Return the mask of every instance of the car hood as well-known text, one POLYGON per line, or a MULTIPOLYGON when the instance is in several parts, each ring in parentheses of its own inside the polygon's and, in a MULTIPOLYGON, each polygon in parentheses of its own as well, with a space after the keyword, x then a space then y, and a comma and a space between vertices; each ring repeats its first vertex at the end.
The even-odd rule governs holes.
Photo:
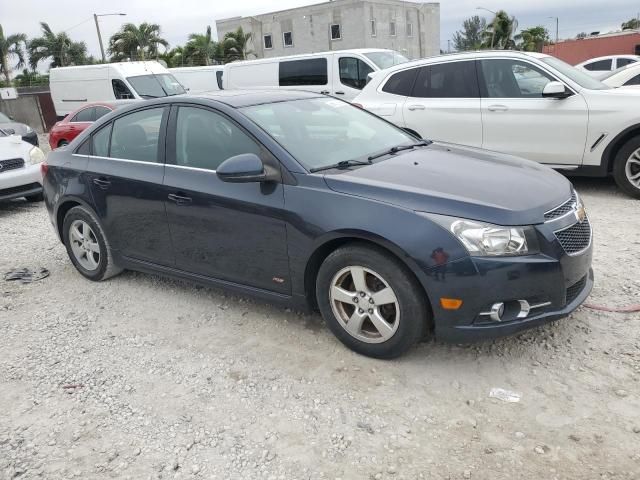
POLYGON ((473 148, 438 143, 400 153, 377 163, 336 174, 325 175, 325 181, 332 190, 347 194, 365 197, 414 210, 478 220, 501 225, 523 225, 544 223, 544 213, 565 202, 571 195, 571 184, 565 177, 545 166, 523 159, 473 148))
POLYGON ((34 146, 24 141, 18 136, 7 136, 5 137, 0 137, 0 160, 4 160, 19 157, 28 160, 30 151, 34 146))
POLYGON ((8 122, 4 123, 0 123, 0 129, 1 129, 10 134, 13 133, 22 136, 30 132, 30 128, 25 124, 20 123, 16 122, 8 122))

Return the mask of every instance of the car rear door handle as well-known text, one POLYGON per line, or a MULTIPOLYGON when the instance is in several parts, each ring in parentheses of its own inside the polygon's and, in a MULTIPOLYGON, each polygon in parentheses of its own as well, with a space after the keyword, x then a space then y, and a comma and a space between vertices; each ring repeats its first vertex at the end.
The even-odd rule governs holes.
POLYGON ((106 189, 111 185, 110 181, 102 177, 98 178, 93 179, 93 183, 97 186, 102 189, 106 189))
POLYGON ((411 105, 410 104, 407 108, 411 111, 420 110, 424 110, 427 108, 423 105, 415 104, 411 105))
POLYGON ((324 90, 319 92, 322 93, 320 94, 326 95, 330 94, 330 91, 324 90))
POLYGON ((343 91, 336 91, 335 94, 339 95, 343 95, 346 93, 343 91))
POLYGON ((508 110, 508 107, 504 105, 490 105, 489 107, 488 105, 488 110, 494 112, 503 112, 508 110))
POLYGON ((169 194, 168 197, 169 200, 174 202, 178 205, 188 205, 192 203, 192 198, 177 194, 169 194))

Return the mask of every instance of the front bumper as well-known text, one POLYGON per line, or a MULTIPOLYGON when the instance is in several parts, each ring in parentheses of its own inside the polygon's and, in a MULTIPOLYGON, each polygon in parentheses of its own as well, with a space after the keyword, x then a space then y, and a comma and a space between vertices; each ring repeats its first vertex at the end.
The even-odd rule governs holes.
POLYGON ((27 165, 24 167, 3 172, 0 172, 0 200, 6 200, 14 198, 36 195, 42 192, 42 175, 39 163, 35 165, 27 165))
POLYGON ((467 257, 440 267, 435 267, 426 271, 428 282, 425 286, 432 302, 436 338, 447 341, 462 343, 508 335, 568 316, 587 298, 593 287, 594 277, 591 267, 593 251, 592 240, 587 247, 576 254, 567 254, 556 238, 555 232, 560 228, 556 222, 536 227, 541 252, 531 255, 510 257, 467 257), (487 314, 494 304, 517 305, 520 300, 532 306, 531 310, 521 318, 514 315, 506 316, 500 321, 493 319, 487 314), (459 310, 447 310, 440 305, 439 298, 460 298, 463 303, 459 310))

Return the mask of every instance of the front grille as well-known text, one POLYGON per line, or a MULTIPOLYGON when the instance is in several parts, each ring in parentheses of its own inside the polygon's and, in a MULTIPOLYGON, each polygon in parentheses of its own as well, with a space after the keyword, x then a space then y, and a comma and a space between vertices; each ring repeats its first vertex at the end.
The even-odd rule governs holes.
POLYGON ((0 160, 0 174, 6 171, 21 168, 24 166, 24 160, 21 158, 14 158, 12 159, 4 160, 0 160))
POLYGON ((565 229, 561 230, 555 232, 556 237, 567 254, 575 254, 584 250, 590 245, 592 230, 588 219, 586 216, 583 222, 579 222, 565 229))
POLYGON ((577 282, 567 288, 566 293, 566 304, 570 303, 581 293, 585 286, 587 279, 586 275, 577 282))
POLYGON ((41 188, 41 185, 38 183, 29 184, 5 189, 0 189, 0 197, 16 194, 23 192, 27 192, 31 191, 35 189, 41 188))
POLYGON ((545 220, 549 220, 561 217, 574 210, 577 203, 577 196, 574 190, 572 189, 571 198, 561 205, 550 211, 544 214, 545 220))

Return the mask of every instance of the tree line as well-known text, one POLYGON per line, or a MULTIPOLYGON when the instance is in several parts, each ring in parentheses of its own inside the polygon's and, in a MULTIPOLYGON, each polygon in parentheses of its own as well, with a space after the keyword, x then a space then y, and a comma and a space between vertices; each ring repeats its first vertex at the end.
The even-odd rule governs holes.
MULTIPOLYGON (((488 49, 533 51, 542 52, 543 46, 552 43, 548 30, 543 26, 535 26, 518 31, 518 21, 514 16, 510 16, 505 10, 498 10, 491 22, 477 15, 464 20, 462 28, 453 35, 453 45, 456 51, 462 51, 488 49)), ((640 29, 640 22, 635 18, 621 24, 622 30, 633 29, 640 29)), ((583 32, 578 34, 576 38, 584 38, 588 35, 583 32)))
MULTIPOLYGON (((169 44, 161 35, 161 25, 145 22, 139 25, 128 23, 123 24, 119 31, 110 37, 107 47, 110 62, 145 60, 163 60, 169 68, 183 66, 200 66, 226 63, 231 61, 247 59, 256 55, 250 49, 251 33, 245 33, 240 26, 236 31, 227 33, 221 41, 212 40, 211 26, 207 26, 205 33, 191 33, 184 45, 170 48, 169 44)), ((36 69, 41 62, 48 62, 48 68, 103 63, 88 53, 86 42, 72 40, 66 32, 54 32, 46 22, 40 22, 41 35, 30 39, 23 33, 6 34, 0 24, 0 86, 28 86, 48 83, 48 75, 39 74, 36 69), (12 81, 12 72, 23 70, 12 81)))

